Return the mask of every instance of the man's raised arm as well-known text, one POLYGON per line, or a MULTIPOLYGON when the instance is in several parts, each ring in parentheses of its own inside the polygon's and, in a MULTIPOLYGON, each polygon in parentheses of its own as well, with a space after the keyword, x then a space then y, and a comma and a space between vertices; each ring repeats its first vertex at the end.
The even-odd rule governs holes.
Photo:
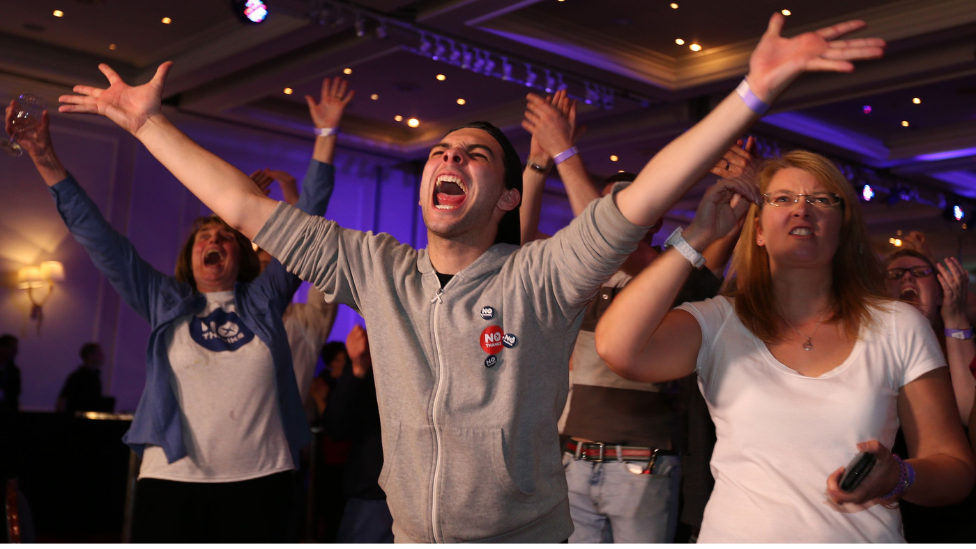
POLYGON ((61 96, 59 111, 69 113, 89 113, 103 115, 134 135, 162 164, 194 194, 226 222, 249 238, 253 238, 271 215, 277 202, 266 197, 249 177, 233 166, 201 147, 170 123, 161 112, 162 85, 173 62, 164 62, 158 69, 151 81, 141 86, 128 86, 106 63, 98 66, 109 81, 109 88, 102 89, 86 86, 74 86, 73 91, 79 95, 61 96))

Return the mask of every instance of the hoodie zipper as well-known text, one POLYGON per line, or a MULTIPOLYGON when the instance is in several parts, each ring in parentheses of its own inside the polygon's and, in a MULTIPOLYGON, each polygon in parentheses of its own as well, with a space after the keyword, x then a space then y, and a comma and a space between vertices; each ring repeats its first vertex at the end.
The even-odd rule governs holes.
POLYGON ((432 416, 432 424, 435 436, 435 449, 436 455, 431 490, 431 525, 434 542, 439 543, 443 542, 439 526, 439 511, 437 489, 441 465, 441 439, 437 419, 437 413, 444 377, 443 367, 440 359, 438 325, 436 316, 439 307, 442 303, 441 297, 444 291, 442 286, 431 300, 433 305, 432 312, 433 333, 437 370, 437 381, 434 392, 432 416))

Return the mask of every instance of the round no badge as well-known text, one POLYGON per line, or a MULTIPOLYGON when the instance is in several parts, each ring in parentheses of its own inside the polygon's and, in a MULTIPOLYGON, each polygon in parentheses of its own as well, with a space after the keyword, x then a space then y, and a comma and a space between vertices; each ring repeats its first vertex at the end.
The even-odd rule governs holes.
POLYGON ((482 333, 480 339, 480 345, 485 352, 492 355, 499 353, 503 348, 503 331, 499 326, 493 325, 485 329, 482 333))

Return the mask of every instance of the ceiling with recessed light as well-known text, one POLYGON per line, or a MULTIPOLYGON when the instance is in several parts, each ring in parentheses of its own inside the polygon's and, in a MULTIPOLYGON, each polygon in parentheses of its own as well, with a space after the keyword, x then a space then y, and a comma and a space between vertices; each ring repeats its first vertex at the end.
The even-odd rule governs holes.
MULTIPOLYGON (((639 169, 657 150, 696 121, 736 85, 747 70, 748 57, 772 12, 789 9, 786 34, 806 31, 851 18, 866 19, 870 28, 854 36, 881 36, 890 42, 884 59, 861 63, 853 75, 814 74, 801 77, 754 129, 769 149, 803 146, 827 153, 845 163, 855 181, 874 183, 880 195, 867 206, 869 222, 883 246, 898 228, 923 228, 954 240, 958 227, 942 219, 941 211, 955 197, 974 199, 965 207, 976 208, 976 3, 972 0, 749 0, 686 0, 675 3, 653 0, 369 0, 342 2, 322 0, 267 0, 270 15, 261 25, 245 24, 232 13, 230 0, 0 0, 0 75, 42 82, 53 90, 67 91, 73 83, 103 84, 96 64, 106 61, 131 82, 146 82, 160 61, 176 61, 165 92, 167 105, 182 112, 295 135, 309 135, 304 95, 317 93, 322 77, 343 73, 357 93, 344 123, 343 144, 406 161, 424 157, 427 148, 452 127, 476 119, 490 120, 507 131, 519 149, 527 153, 528 135, 519 127, 528 91, 540 93, 558 77, 575 97, 594 100, 581 106, 580 121, 588 127, 579 145, 594 176, 639 169), (912 201, 889 201, 907 188, 912 201), (465 69, 462 47, 475 54, 465 69), (438 60, 431 59, 438 45, 447 46, 438 60), (452 41, 459 54, 451 64, 452 41), (512 66, 505 80, 504 64, 512 66)), ((677 205, 678 214, 694 210, 695 194, 677 205)))

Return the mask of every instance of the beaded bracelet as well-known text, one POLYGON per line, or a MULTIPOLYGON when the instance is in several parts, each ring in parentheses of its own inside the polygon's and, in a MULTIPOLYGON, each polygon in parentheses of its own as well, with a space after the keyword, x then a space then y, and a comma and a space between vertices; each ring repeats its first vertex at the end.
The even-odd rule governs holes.
POLYGON ((911 487, 915 480, 915 471, 912 465, 903 461, 901 457, 892 452, 891 457, 898 463, 899 471, 899 478, 893 490, 880 499, 890 502, 883 505, 890 508, 897 505, 897 501, 891 501, 900 498, 909 487, 911 487))

